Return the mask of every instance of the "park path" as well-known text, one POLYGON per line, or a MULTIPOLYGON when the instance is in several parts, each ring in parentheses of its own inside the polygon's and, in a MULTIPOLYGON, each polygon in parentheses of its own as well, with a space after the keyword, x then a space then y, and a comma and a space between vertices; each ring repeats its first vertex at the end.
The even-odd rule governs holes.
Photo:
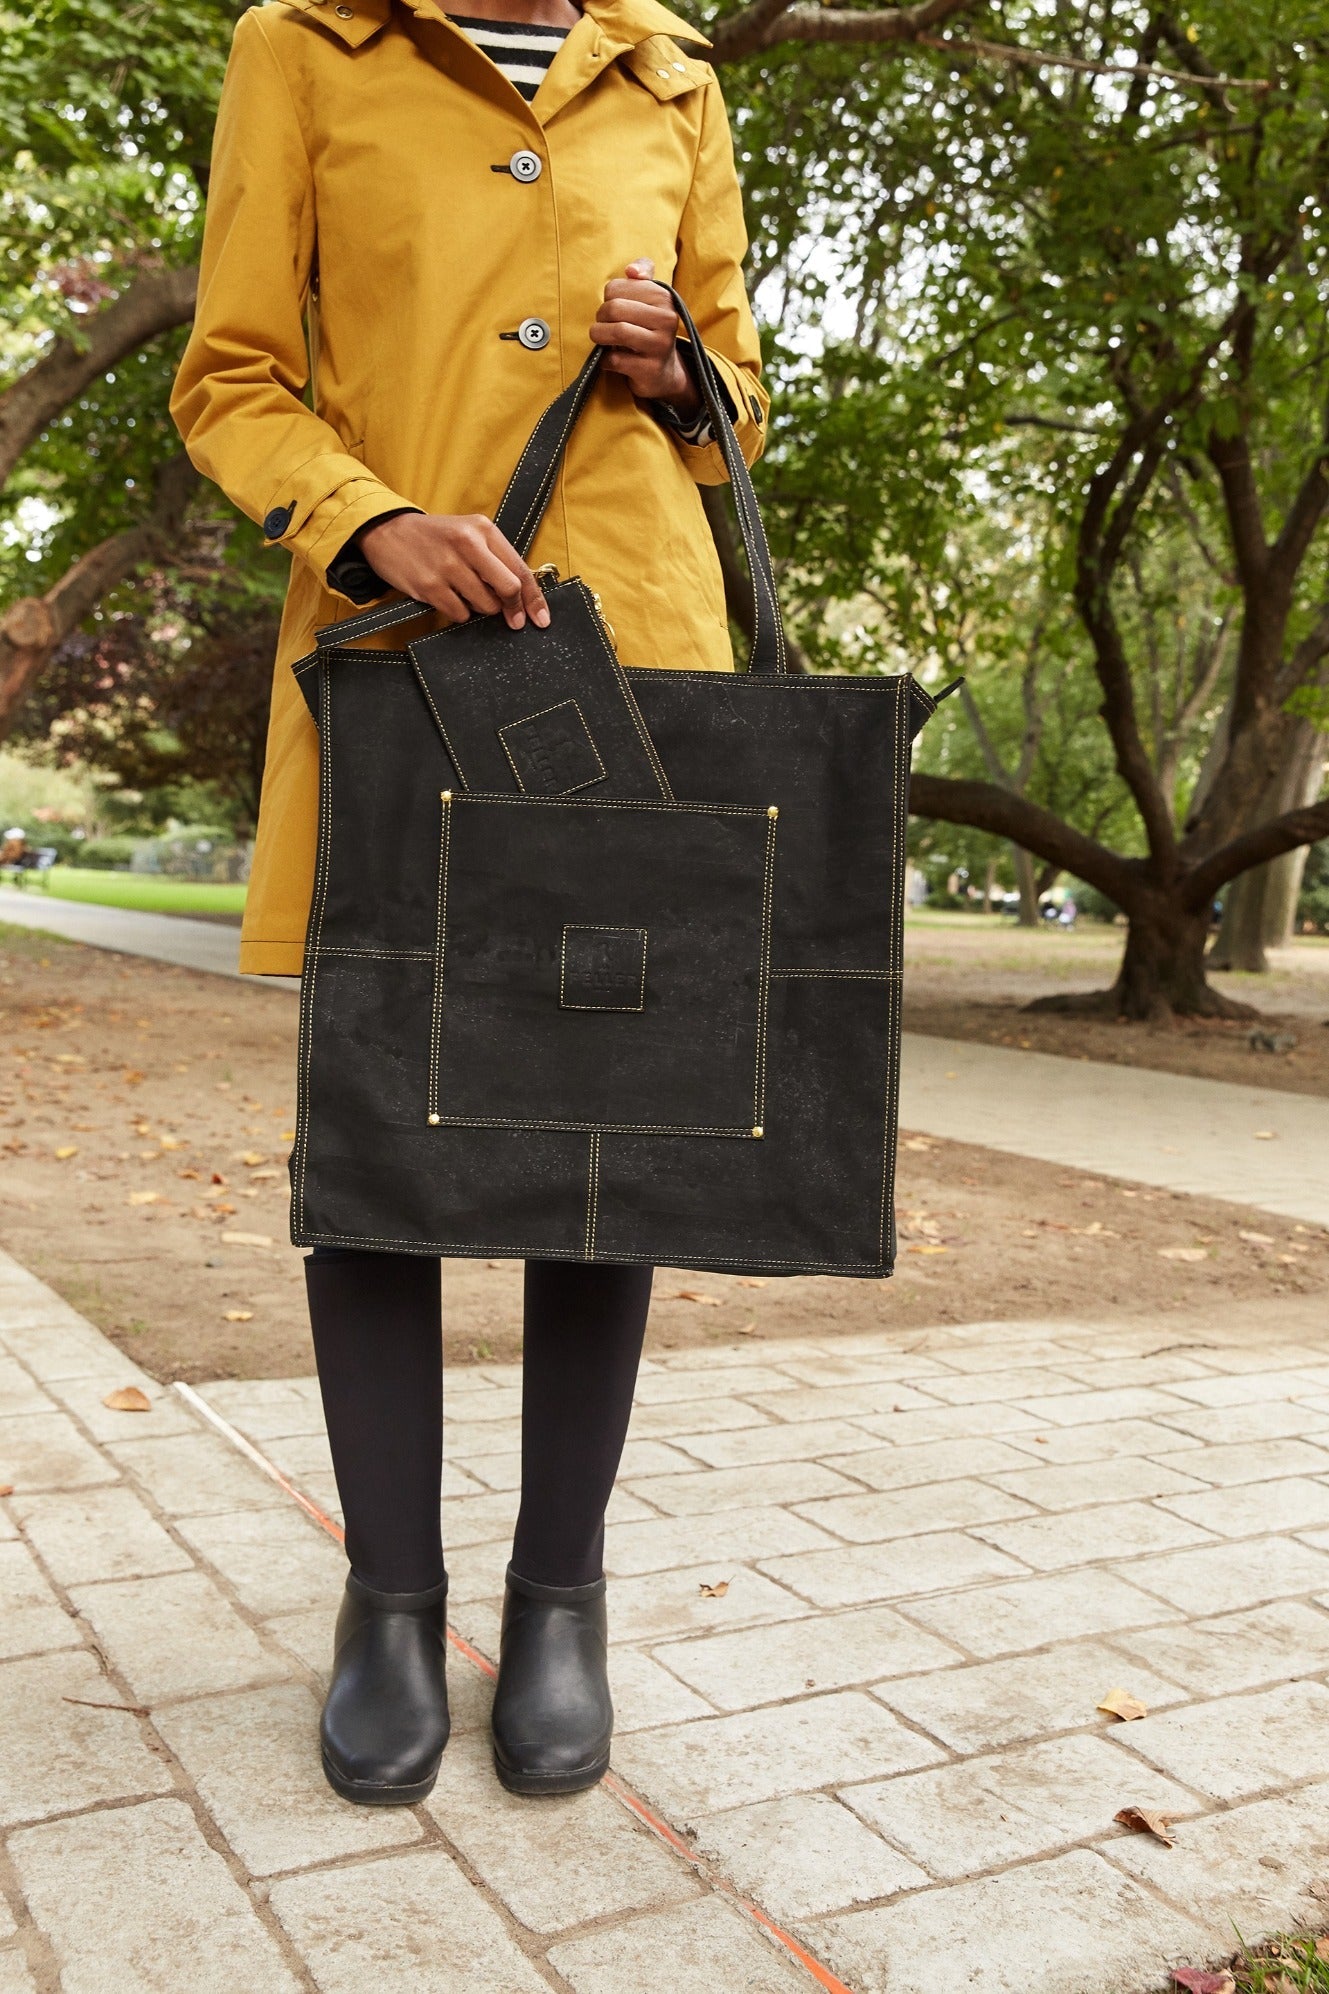
MULTIPOLYGON (((903 1039, 900 1120, 904 1128, 1117 1178, 1230 1201, 1312 1224, 1329 1224, 1329 1116, 1322 1098, 908 1033, 903 1039)), ((228 926, 9 893, 0 896, 0 917, 85 942, 195 969, 238 975, 238 931, 228 926)), ((298 991, 297 979, 263 980, 298 991)))
POLYGON ((485 1366, 451 1375, 445 1529, 452 1578, 454 1735, 434 1797, 412 1810, 362 1811, 333 1797, 318 1768, 315 1716, 343 1569, 326 1438, 312 1378, 162 1388, 17 1263, 0 1255, 0 1540, 0 1987, 5 1993, 448 1994, 715 1994, 933 1994, 940 1981, 987 1994, 1150 1994, 1178 1963, 1205 1962, 1279 1929, 1323 1922, 1329 1840, 1329 1326, 1318 1300, 1283 1301, 1203 1325, 1044 1321, 737 1345, 660 1355, 648 1361, 606 1542, 618 1726, 613 1784, 568 1800, 515 1801, 492 1778, 484 1725, 503 1571, 517 1499, 519 1374, 485 1366), (1175 1847, 1115 1822, 1132 1805, 1172 1819, 1175 1847), (146 1413, 109 1410, 104 1395, 133 1382, 151 1401, 146 1413), (1150 1714, 1122 1723, 1096 1706, 1125 1688, 1150 1714))

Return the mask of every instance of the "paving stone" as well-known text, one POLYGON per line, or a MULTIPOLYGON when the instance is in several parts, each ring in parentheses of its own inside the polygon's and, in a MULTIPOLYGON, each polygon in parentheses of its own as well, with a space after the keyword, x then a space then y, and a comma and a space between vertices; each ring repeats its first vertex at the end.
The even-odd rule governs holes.
POLYGON ((575 1994, 622 1994, 659 1985, 663 1971, 671 1994, 770 1994, 807 1994, 807 1973, 765 1937, 751 1920, 713 1895, 684 1907, 634 1919, 579 1939, 558 1943, 549 1952, 549 1961, 575 1994))
POLYGON ((16 1657, 59 1648, 81 1646, 83 1636, 77 1621, 64 1609, 25 1544, 15 1541, 0 1544, 0 1658, 16 1657))
POLYGON ((1274 1400, 1296 1400, 1308 1397, 1314 1389, 1313 1376, 1297 1369, 1271 1370, 1256 1373, 1211 1375, 1176 1383, 1174 1387, 1175 1396, 1197 1406, 1215 1408, 1274 1400))
MULTIPOLYGON (((855 1420, 868 1413, 890 1413, 935 1409, 938 1401, 925 1392, 897 1380, 834 1386, 794 1386, 786 1379, 784 1390, 744 1394, 748 1401, 773 1418, 809 1423, 840 1418, 855 1420)), ((726 1374, 726 1390, 733 1389, 726 1374)))
POLYGON ((1158 1714, 1120 1727, 1119 1741, 1168 1775, 1218 1800, 1232 1801, 1329 1776, 1329 1689, 1316 1682, 1302 1682, 1158 1714))
POLYGON ((894 1379, 923 1379, 935 1375, 946 1375, 945 1368, 934 1360, 909 1353, 886 1350, 857 1352, 842 1347, 839 1338, 812 1347, 806 1354, 796 1354, 781 1342, 776 1360, 781 1371, 799 1382, 818 1386, 894 1379))
POLYGON ((305 1961, 321 1994, 366 1994, 366 1990, 410 1989, 415 1994, 537 1994, 548 1994, 549 1984, 525 1957, 500 1919, 445 1850, 438 1848, 282 1879, 270 1887, 270 1905, 305 1961))
POLYGON ((26 1494, 41 1490, 80 1487, 118 1480, 117 1468, 85 1440, 65 1412, 27 1413, 0 1420, 0 1482, 10 1483, 17 1493, 26 1494))
MULTIPOLYGON (((1029 1411, 1003 1402, 985 1405, 938 1406, 934 1409, 900 1413, 865 1414, 859 1423, 865 1431, 901 1447, 966 1437, 987 1438, 998 1435, 1038 1431, 1038 1423, 1029 1411)), ((836 1449, 829 1445, 821 1451, 831 1455, 836 1449)))
POLYGON ((1223 1537, 1236 1538, 1280 1531, 1306 1531, 1329 1525, 1329 1481, 1317 1481, 1302 1477, 1290 1477, 1217 1489, 1168 1500, 1162 1506, 1223 1537))
POLYGON ((467 1418, 465 1411, 449 1415, 445 1399, 445 1454, 451 1454, 467 1465, 473 1456, 477 1461, 487 1455, 516 1453, 520 1451, 521 1419, 489 1420, 467 1418))
POLYGON ((927 1335, 927 1351, 946 1371, 988 1373, 1048 1367, 1058 1368, 1067 1353, 1064 1343, 1048 1338, 1046 1322, 1027 1324, 1006 1321, 963 1325, 949 1332, 934 1330, 927 1335))
POLYGON ((1309 1894, 1329 1869, 1329 1786, 1319 1784, 1267 1801, 1253 1802, 1185 1823, 1170 1850, 1147 1835, 1132 1835, 1110 1843, 1105 1852, 1114 1864, 1185 1907, 1206 1928, 1209 1957, 1221 1957, 1232 1951, 1234 1928, 1253 1942, 1256 1935, 1321 1928, 1324 1921, 1323 1898, 1309 1894))
POLYGON ((0 1896, 0 1942, 5 1942, 14 1937, 18 1928, 6 1902, 0 1896))
POLYGON ((1080 1391, 1057 1395, 1020 1395, 1020 1403, 1042 1425, 1061 1427, 1127 1420, 1146 1420, 1188 1411, 1185 1404, 1172 1393, 1160 1387, 1143 1386, 1112 1391, 1080 1391))
POLYGON ((936 1994, 940 1961, 953 1976, 962 1960, 965 1994, 1118 1994, 1165 1985, 1174 1961, 1202 1956, 1206 1940, 1203 1928, 1163 1904, 1092 1851, 1079 1850, 971 1882, 909 1896, 892 1906, 842 1915, 804 1928, 800 1936, 860 1994, 936 1994))
POLYGON ((538 1807, 505 1791, 494 1777, 489 1739, 477 1736, 449 1744, 434 1794, 425 1804, 448 1838, 522 1926, 548 1936, 593 1919, 616 1916, 696 1896, 694 1872, 601 1787, 586 1794, 547 1798, 538 1807))
POLYGON ((880 1776, 929 1764, 942 1756, 938 1748, 915 1735, 866 1695, 849 1691, 637 1733, 618 1742, 615 1752, 615 1768, 677 1823, 692 1822, 699 1815, 860 1777, 880 1776))
POLYGON ((294 1380, 218 1381, 199 1386, 200 1394, 235 1427, 267 1452, 267 1442, 286 1437, 318 1434, 324 1432, 324 1416, 315 1378, 294 1380))
MULTIPOLYGON (((709 1398, 716 1394, 717 1384, 714 1367, 675 1369, 659 1369, 639 1377, 635 1398, 637 1405, 659 1404, 709 1398)), ((796 1400, 800 1394, 794 1382, 770 1365, 740 1363, 724 1369, 723 1390, 726 1395, 747 1397, 756 1393, 782 1393, 796 1400)))
POLYGON ((178 1697, 246 1686, 281 1673, 280 1660, 266 1652, 253 1632, 204 1572, 189 1572, 85 1586, 72 1590, 73 1602, 91 1625, 98 1640, 139 1698, 152 1705, 178 1697))
POLYGON ((877 1900, 928 1884, 928 1875, 886 1843, 834 1797, 815 1792, 764 1802, 707 1817, 699 1826, 694 1847, 717 1863, 726 1878, 783 1924, 877 1900))
POLYGON ((714 1563, 616 1580, 607 1593, 610 1643, 627 1642, 646 1645, 670 1636, 707 1633, 746 1624, 801 1618, 812 1613, 810 1606, 785 1588, 742 1565, 714 1563), (700 1588, 727 1581, 727 1591, 719 1598, 705 1595, 700 1588))
POLYGON ((1255 1401, 1216 1410, 1185 1411, 1180 1408, 1159 1417, 1167 1425, 1208 1445, 1292 1438, 1326 1430, 1329 1426, 1329 1412, 1307 1405, 1276 1401, 1255 1401))
POLYGON ((1061 1372, 1040 1367, 1028 1367, 1024 1369, 1000 1369, 987 1372, 970 1372, 930 1380, 927 1389, 934 1398, 953 1405, 1006 1401, 1023 1404, 1035 1395, 1060 1398, 1072 1392, 1089 1388, 1061 1372))
POLYGON ((713 1714, 715 1707, 682 1683, 660 1663, 636 1649, 615 1643, 609 1649, 609 1678, 614 1707, 616 1735, 713 1714))
POLYGON ((262 1876, 419 1841, 423 1830, 412 1809, 360 1807, 337 1798, 322 1772, 318 1735, 319 1702, 303 1684, 275 1683, 258 1689, 194 1700, 155 1713, 155 1722, 228 1842, 251 1874, 262 1876))
POLYGON ((65 1409, 73 1414, 94 1440, 115 1442, 200 1432, 200 1418, 177 1393, 162 1385, 129 1361, 104 1363, 94 1375, 52 1382, 50 1391, 65 1409), (107 1393, 134 1385, 150 1399, 150 1410, 131 1412, 112 1409, 103 1403, 107 1393))
POLYGON ((0 1823, 34 1820, 107 1801, 168 1791, 172 1783, 168 1768, 142 1741, 138 1719, 121 1709, 90 1706, 124 1702, 89 1652, 77 1650, 0 1663, 0 1763, 5 1769, 0 1788, 0 1823))
POLYGON ((344 1589, 347 1566, 343 1548, 289 1502, 282 1510, 241 1510, 227 1514, 210 1514, 181 1519, 177 1527, 193 1548, 229 1582, 244 1605, 259 1616, 317 1606, 334 1615, 344 1589))
POLYGON ((10 1506, 4 1499, 0 1499, 0 1542, 13 1540, 18 1534, 17 1527, 10 1512, 10 1506))
POLYGON ((972 1537, 956 1532, 941 1532, 878 1543, 799 1553, 760 1561, 763 1571, 824 1608, 896 1599, 921 1593, 940 1591, 1023 1572, 1025 1568, 1015 1560, 972 1537))
POLYGON ((1201 1811, 1195 1797, 1163 1776, 1133 1767, 1107 1739, 1081 1735, 1041 1741, 997 1754, 870 1784, 841 1787, 841 1799, 937 1878, 953 1882, 1002 1865, 1052 1853, 1087 1838, 1114 1834, 1114 1813, 1127 1803, 1179 1817, 1201 1811))
POLYGON ((182 1801, 166 1800, 49 1823, 11 1836, 10 1850, 28 1901, 59 1962, 61 1994, 156 1994, 187 1986, 192 1994, 296 1994, 298 1983, 224 1858, 207 1845, 188 1807, 182 1801))
POLYGON ((13 1358, 4 1355, 0 1360, 0 1417, 9 1417, 32 1412, 50 1412, 56 1410, 54 1400, 37 1384, 28 1371, 13 1358))
POLYGON ((663 1645, 656 1649, 657 1659, 723 1710, 738 1710, 803 1695, 810 1689, 824 1690, 847 1687, 921 1669, 945 1670, 957 1661, 956 1650, 915 1626, 891 1607, 876 1606, 663 1645))
POLYGON ((660 1475, 631 1480, 626 1486, 641 1500, 670 1515, 693 1516, 746 1508, 760 1502, 791 1504, 822 1496, 854 1492, 855 1484, 845 1476, 813 1460, 796 1460, 697 1473, 660 1475))
POLYGON ((7 1947, 0 1951, 0 1994, 37 1994, 36 1985, 18 1948, 7 1947))
POLYGON ((159 1525, 137 1495, 124 1485, 110 1485, 71 1493, 15 1497, 12 1505, 27 1535, 59 1585, 69 1586, 106 1579, 142 1577, 191 1567, 190 1555, 159 1525))
POLYGON ((1097 1507, 995 1524, 975 1522, 973 1533, 1041 1572, 1077 1567, 1110 1559, 1213 1543, 1212 1534, 1148 1502, 1115 1502, 1097 1507))
POLYGON ((1329 1471, 1329 1450, 1305 1439, 1287 1439, 1207 1446, 1185 1459, 1185 1471, 1203 1481, 1225 1487, 1286 1477, 1323 1475, 1329 1471))
POLYGON ((309 1477, 327 1478, 333 1475, 331 1451, 325 1431, 279 1436, 256 1443, 263 1454, 303 1489, 309 1477))
POLYGON ((798 1505, 798 1514, 827 1531, 856 1543, 880 1542, 894 1537, 960 1528, 1031 1515, 1030 1506, 978 1481, 956 1479, 941 1483, 878 1493, 860 1493, 798 1505))
POLYGON ((1049 1512, 1110 1503, 1120 1503, 1205 1491, 1206 1484, 1168 1462, 1156 1461, 1142 1456, 1126 1455, 1105 1470, 1102 1462, 1074 1463, 1064 1466, 1026 1467, 1014 1472, 999 1472, 986 1477, 998 1488, 1049 1512))
POLYGON ((252 1508, 286 1508, 292 1499, 218 1433, 199 1431, 179 1436, 109 1445, 105 1452, 138 1481, 167 1516, 174 1518, 252 1508))
POLYGON ((871 1448, 876 1437, 844 1420, 817 1422, 765 1423, 729 1431, 693 1432, 676 1436, 678 1445, 711 1467, 729 1467, 849 1453, 860 1447, 871 1448))
POLYGON ((1199 1695, 1224 1695, 1329 1670, 1329 1617, 1296 1600, 1284 1600, 1228 1615, 1142 1630, 1119 1638, 1116 1645, 1199 1695))
POLYGON ((1004 1469, 1029 1470, 1028 1456, 1004 1440, 975 1437, 900 1445, 875 1446, 843 1457, 833 1456, 823 1465, 882 1491, 934 1485, 971 1476, 994 1477, 1004 1469))
POLYGON ((115 1347, 89 1324, 61 1304, 15 1311, 6 1306, 0 1341, 35 1374, 40 1384, 48 1384, 57 1380, 97 1374, 104 1368, 115 1347))
POLYGON ((686 1518, 655 1518, 642 1522, 609 1523, 605 1535, 605 1570, 612 1578, 663 1570, 707 1558, 725 1563, 836 1546, 834 1537, 797 1515, 776 1505, 686 1518))
MULTIPOLYGON (((897 1712, 959 1753, 978 1752, 1096 1723, 1111 1732, 1117 1722, 1096 1711, 1097 1703, 1111 1689, 1123 1685, 1153 1709, 1184 1700, 1183 1691, 1102 1642, 1070 1641, 1044 1652, 878 1683, 872 1692, 897 1712)), ((1123 1644, 1136 1645, 1141 1636, 1123 1636, 1123 1644)))
POLYGON ((1135 1584, 1180 1608, 1188 1616, 1211 1615, 1258 1604, 1266 1600, 1312 1592, 1329 1583, 1329 1555, 1291 1539, 1266 1536, 1135 1560, 1124 1574, 1135 1584))
POLYGON ((1171 1385, 1185 1381, 1213 1376, 1204 1363, 1183 1354, 1157 1355, 1134 1355, 1104 1358, 1084 1358, 1067 1351, 1059 1361, 1059 1366, 1069 1378, 1097 1389, 1116 1389, 1141 1385, 1171 1385))
POLYGON ((1191 1473, 1194 1462, 1180 1457, 1188 1453, 1196 1459, 1203 1444, 1193 1436, 1159 1423, 1140 1420, 1124 1420, 1063 1427, 1040 1427, 1010 1436, 1010 1444, 1046 1465, 1066 1465, 1106 1461, 1115 1462, 1128 1455, 1163 1456, 1176 1468, 1191 1473))
POLYGON ((692 1436, 708 1436, 755 1428, 764 1430, 770 1423, 767 1416, 742 1399, 718 1395, 712 1397, 658 1405, 634 1406, 630 1428, 631 1437, 675 1439, 686 1447, 692 1436))
POLYGON ((1178 1619, 1176 1610, 1104 1570, 1098 1569, 1023 1580, 907 1602, 909 1615, 983 1660, 1042 1646, 1071 1628, 1082 1637, 1178 1619))

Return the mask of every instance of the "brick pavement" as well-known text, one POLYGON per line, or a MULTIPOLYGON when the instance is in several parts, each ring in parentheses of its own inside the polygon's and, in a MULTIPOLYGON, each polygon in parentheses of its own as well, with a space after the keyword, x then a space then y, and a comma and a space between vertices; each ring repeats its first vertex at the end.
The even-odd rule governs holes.
MULTIPOLYGON (((421 1808, 376 1812, 339 1802, 321 1780, 313 1727, 344 1560, 335 1541, 182 1394, 156 1385, 40 1283, 0 1257, 0 1559, 0 1994, 433 1990, 795 1994, 816 1987, 929 1994, 943 1981, 983 1994, 1148 1994, 1175 1963, 1207 1960, 1282 1926, 1321 1922, 1329 1855, 1329 1321, 1318 1298, 1267 1306, 1222 1324, 1007 1323, 694 1350, 649 1361, 608 1536, 618 1786, 563 1800, 516 1801, 493 1781, 485 1735, 488 1677, 462 1650, 494 1655, 501 1578, 516 1502, 517 1374, 491 1366, 451 1374, 446 1512, 458 1649, 449 1668, 457 1724, 436 1792, 421 1808), (1161 1810, 1177 1822, 1173 1849, 1113 1823, 1126 1804, 1161 1810), (1151 1711, 1124 1725, 1094 1707, 1122 1685, 1151 1711), (136 1381, 153 1401, 149 1413, 110 1412, 103 1394, 136 1381)), ((312 1379, 209 1385, 205 1401, 311 1500, 335 1513, 335 1493, 312 1379)))

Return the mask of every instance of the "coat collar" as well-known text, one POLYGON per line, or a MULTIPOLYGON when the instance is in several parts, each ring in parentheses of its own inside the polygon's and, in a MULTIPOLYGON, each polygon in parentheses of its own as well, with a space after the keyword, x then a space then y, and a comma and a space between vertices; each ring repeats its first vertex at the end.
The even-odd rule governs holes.
MULTIPOLYGON (((655 0, 583 0, 585 16, 597 33, 587 40, 600 48, 602 62, 654 35, 665 34, 701 46, 711 45, 694 25, 655 0)), ((340 7, 331 0, 285 0, 287 4, 325 26, 351 48, 357 48, 387 23, 394 0, 345 0, 340 7)), ((438 0, 402 0, 420 18, 446 22, 448 13, 438 0)), ((581 24, 573 31, 581 39, 585 32, 581 24)), ((456 11, 465 12, 463 0, 456 11)))

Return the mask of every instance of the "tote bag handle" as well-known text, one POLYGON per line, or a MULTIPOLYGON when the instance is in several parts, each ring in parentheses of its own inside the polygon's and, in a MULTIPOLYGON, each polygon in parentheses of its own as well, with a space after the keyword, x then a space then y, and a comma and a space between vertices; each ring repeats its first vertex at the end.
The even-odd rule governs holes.
MULTIPOLYGON (((717 373, 683 298, 667 285, 693 353, 696 376, 714 436, 729 474, 753 592, 753 636, 747 668, 755 672, 786 672, 789 668, 781 616, 768 547, 753 485, 735 435, 717 373)), ((524 559, 531 547, 553 491, 566 446, 600 370, 604 348, 595 345, 574 381, 543 411, 521 455, 493 520, 524 559)), ((325 626, 316 632, 317 646, 324 649, 385 631, 432 612, 429 605, 405 598, 325 626)))

